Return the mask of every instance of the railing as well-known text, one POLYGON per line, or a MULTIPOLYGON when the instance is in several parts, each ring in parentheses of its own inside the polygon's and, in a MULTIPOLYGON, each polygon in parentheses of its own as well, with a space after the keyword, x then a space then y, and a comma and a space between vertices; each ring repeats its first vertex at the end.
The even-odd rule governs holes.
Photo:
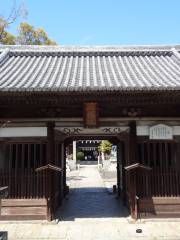
POLYGON ((8 191, 8 198, 41 198, 45 197, 46 191, 46 176, 44 172, 35 172, 35 170, 31 168, 27 168, 25 169, 0 169, 0 186, 7 186, 9 187, 8 191))
POLYGON ((180 172, 170 168, 165 170, 159 169, 152 169, 152 171, 148 172, 142 172, 137 175, 137 192, 139 197, 153 197, 151 196, 158 197, 173 197, 180 196, 180 172))

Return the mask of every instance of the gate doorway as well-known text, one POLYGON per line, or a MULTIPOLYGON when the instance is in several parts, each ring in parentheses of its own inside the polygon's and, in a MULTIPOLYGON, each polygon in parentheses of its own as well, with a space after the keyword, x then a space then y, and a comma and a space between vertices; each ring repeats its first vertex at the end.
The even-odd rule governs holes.
MULTIPOLYGON (((62 219, 63 213, 68 207, 66 198, 69 197, 69 202, 73 202, 83 203, 91 209, 89 215, 85 207, 82 213, 91 217, 92 212, 95 202, 99 202, 98 209, 95 208, 93 216, 120 217, 123 211, 118 212, 116 206, 126 204, 126 186, 125 167, 127 156, 126 137, 128 136, 127 127, 108 128, 108 133, 104 134, 107 128, 99 128, 95 129, 79 128, 72 131, 70 127, 58 127, 53 123, 49 122, 47 126, 47 137, 15 138, 5 138, 6 141, 2 141, 0 150, 1 156, 1 173, 0 182, 2 186, 9 186, 9 192, 8 199, 2 201, 2 209, 0 219, 13 219, 18 216, 21 219, 46 219, 50 221, 54 219, 57 215, 58 209, 61 205, 60 213, 57 218, 62 219), (92 141, 94 138, 96 141, 109 140, 117 150, 116 162, 113 170, 115 175, 114 179, 111 179, 111 172, 104 170, 103 167, 105 165, 100 158, 94 161, 99 163, 91 165, 81 163, 78 171, 71 175, 66 163, 66 150, 69 144, 73 144, 73 141, 92 141), (67 192, 67 187, 70 177, 78 184, 72 187, 73 191, 71 191, 68 197, 67 192), (117 190, 116 194, 112 194, 113 185, 116 185, 117 190), (80 130, 89 133, 83 135, 79 134, 80 130), (111 186, 106 187, 104 182, 108 182, 111 186), (85 200, 81 200, 82 194, 85 200), (21 205, 21 208, 14 207, 21 205), (19 210, 13 212, 12 209, 19 210), (72 192, 77 194, 70 194, 72 192), (111 129, 114 131, 110 132, 111 129)), ((82 207, 82 205, 78 205, 77 209, 82 207)), ((97 156, 93 152, 93 156, 97 156)))
POLYGON ((69 190, 62 204, 55 213, 55 218, 61 221, 72 221, 84 218, 114 218, 125 217, 129 215, 129 212, 126 206, 125 185, 125 172, 124 168, 125 162, 125 145, 123 141, 119 141, 116 137, 107 138, 107 136, 95 138, 86 136, 82 138, 76 138, 66 139, 65 144, 66 176, 65 183, 69 190), (109 156, 104 156, 105 153, 100 151, 101 146, 103 146, 103 142, 107 142, 111 143, 111 151, 109 152, 109 156), (91 150, 91 156, 97 157, 95 159, 84 159, 91 150), (76 160, 72 158, 76 156, 76 160))

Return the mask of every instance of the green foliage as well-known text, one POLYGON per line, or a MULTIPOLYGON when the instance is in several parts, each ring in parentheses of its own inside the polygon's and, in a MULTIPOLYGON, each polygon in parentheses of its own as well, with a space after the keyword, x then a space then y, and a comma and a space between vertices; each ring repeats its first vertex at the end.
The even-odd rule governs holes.
POLYGON ((103 140, 98 147, 98 151, 103 152, 109 154, 110 154, 112 147, 112 143, 111 142, 107 140, 103 140))
POLYGON ((8 45, 12 45, 16 44, 16 37, 13 35, 5 31, 4 30, 1 34, 0 41, 1 44, 8 45))
POLYGON ((6 31, 8 24, 3 18, 0 18, 0 44, 7 44, 12 45, 16 44, 23 45, 57 45, 56 42, 52 41, 48 36, 44 29, 40 28, 36 29, 31 25, 30 25, 27 23, 21 23, 19 29, 18 34, 19 35, 15 36, 10 33, 6 31))
POLYGON ((31 25, 30 25, 27 23, 21 23, 19 29, 19 35, 17 37, 17 43, 21 45, 56 45, 56 43, 50 39, 48 37, 47 33, 42 28, 36 29, 31 25))
POLYGON ((7 21, 2 17, 0 17, 0 43, 3 44, 7 44, 11 45, 15 44, 15 36, 7 32, 6 29, 8 25, 7 21))
POLYGON ((80 151, 78 153, 77 151, 76 157, 78 161, 84 160, 84 153, 80 151))

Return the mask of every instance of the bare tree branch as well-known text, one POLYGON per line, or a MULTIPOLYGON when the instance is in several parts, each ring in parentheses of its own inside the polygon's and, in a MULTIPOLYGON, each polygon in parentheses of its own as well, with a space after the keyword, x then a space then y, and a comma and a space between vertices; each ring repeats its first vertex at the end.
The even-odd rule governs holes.
POLYGON ((6 17, 2 15, 0 15, 0 38, 1 40, 6 29, 10 25, 16 21, 16 19, 20 17, 25 18, 27 17, 28 13, 24 3, 22 2, 18 7, 16 1, 17 0, 13 0, 13 3, 10 11, 9 16, 6 17))

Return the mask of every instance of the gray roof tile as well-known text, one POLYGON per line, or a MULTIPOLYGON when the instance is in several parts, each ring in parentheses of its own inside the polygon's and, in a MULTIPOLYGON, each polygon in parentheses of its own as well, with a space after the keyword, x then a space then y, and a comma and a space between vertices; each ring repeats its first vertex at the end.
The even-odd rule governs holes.
POLYGON ((16 91, 20 92, 29 91, 81 91, 102 90, 110 91, 115 90, 119 91, 126 90, 170 90, 175 89, 180 90, 180 46, 148 46, 116 47, 68 47, 22 46, 0 46, 0 91, 16 91))

